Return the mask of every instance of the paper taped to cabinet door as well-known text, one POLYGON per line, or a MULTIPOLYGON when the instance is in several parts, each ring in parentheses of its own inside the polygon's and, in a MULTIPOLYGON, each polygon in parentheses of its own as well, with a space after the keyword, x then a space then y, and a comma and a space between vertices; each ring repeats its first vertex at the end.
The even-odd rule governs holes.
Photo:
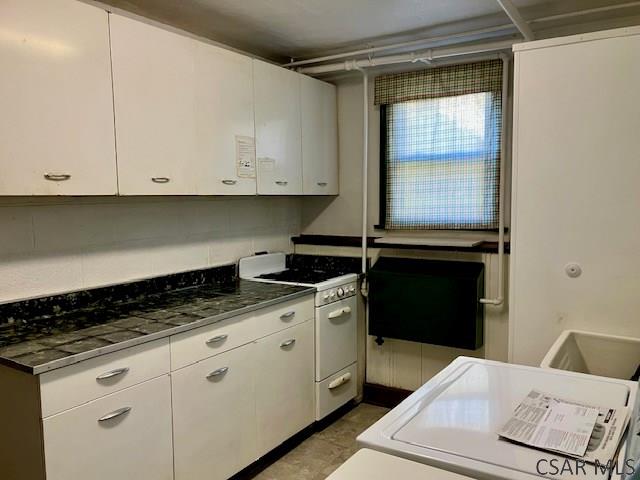
POLYGON ((256 178, 256 166, 255 145, 255 141, 253 137, 236 135, 236 163, 237 177, 244 178, 256 178))

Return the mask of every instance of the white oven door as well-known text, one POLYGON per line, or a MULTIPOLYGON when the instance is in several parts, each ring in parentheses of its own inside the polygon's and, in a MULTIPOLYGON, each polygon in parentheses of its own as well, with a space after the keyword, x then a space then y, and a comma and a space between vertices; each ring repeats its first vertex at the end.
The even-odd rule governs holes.
POLYGON ((315 328, 316 332, 316 381, 321 381, 333 374, 345 368, 357 360, 357 297, 353 296, 328 305, 316 308, 315 328))

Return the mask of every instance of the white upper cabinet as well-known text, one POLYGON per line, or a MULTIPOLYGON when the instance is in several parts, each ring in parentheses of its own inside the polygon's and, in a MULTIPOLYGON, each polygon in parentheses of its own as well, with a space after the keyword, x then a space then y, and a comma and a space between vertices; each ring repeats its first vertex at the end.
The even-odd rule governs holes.
POLYGON ((197 187, 199 194, 242 195, 256 195, 256 167, 253 88, 253 66, 251 58, 204 43, 198 43, 196 95, 198 99, 197 112, 199 171, 197 187))
POLYGON ((291 194, 302 194, 302 160, 300 95, 301 75, 289 70, 260 61, 254 60, 254 87, 255 109, 256 146, 258 169, 258 193, 266 195, 291 194))
POLYGON ((119 190, 122 195, 256 194, 253 112, 252 63, 250 59, 191 38, 113 14, 111 21, 112 51, 116 134, 117 142, 119 190))
POLYGON ((117 190, 108 24, 108 15, 104 10, 73 0, 1 0, 0 5, 0 103, 2 111, 0 118, 0 195, 113 195, 117 190))
POLYGON ((301 118, 303 173, 303 193, 313 195, 337 195, 339 191, 338 172, 337 114, 336 86, 306 76, 301 76, 301 118))

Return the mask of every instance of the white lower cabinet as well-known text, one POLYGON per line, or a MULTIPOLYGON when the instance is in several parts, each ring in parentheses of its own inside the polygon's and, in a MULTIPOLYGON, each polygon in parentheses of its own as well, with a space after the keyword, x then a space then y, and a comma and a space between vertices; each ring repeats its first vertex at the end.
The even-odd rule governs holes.
POLYGON ((198 480, 221 480, 229 478, 313 422, 315 409, 314 350, 314 295, 303 298, 282 303, 164 339, 112 353, 46 373, 39 378, 0 365, 0 391, 21 393, 0 397, 0 480, 198 480), (207 343, 222 346, 208 348, 207 343))
POLYGON ((174 432, 175 480, 225 480, 257 459, 255 391, 254 378, 256 343, 251 343, 173 372, 172 377, 174 432))
POLYGON ((256 367, 256 404, 259 454, 263 455, 314 421, 314 360, 313 321, 309 321, 261 339, 257 343, 257 351, 258 363, 256 367))
POLYGON ((173 479, 171 427, 171 397, 169 376, 165 375, 47 418, 43 422, 44 448, 47 480, 69 480, 74 479, 93 480, 133 479, 138 480, 169 480, 173 479))

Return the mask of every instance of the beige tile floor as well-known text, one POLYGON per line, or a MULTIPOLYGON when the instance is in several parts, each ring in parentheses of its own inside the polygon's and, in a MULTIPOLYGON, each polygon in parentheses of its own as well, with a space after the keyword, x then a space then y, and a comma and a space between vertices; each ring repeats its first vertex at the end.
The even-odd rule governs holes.
POLYGON ((281 458, 254 477, 254 480, 321 480, 326 478, 357 450, 355 439, 359 434, 383 416, 389 409, 362 403, 320 432, 315 433, 281 458))

